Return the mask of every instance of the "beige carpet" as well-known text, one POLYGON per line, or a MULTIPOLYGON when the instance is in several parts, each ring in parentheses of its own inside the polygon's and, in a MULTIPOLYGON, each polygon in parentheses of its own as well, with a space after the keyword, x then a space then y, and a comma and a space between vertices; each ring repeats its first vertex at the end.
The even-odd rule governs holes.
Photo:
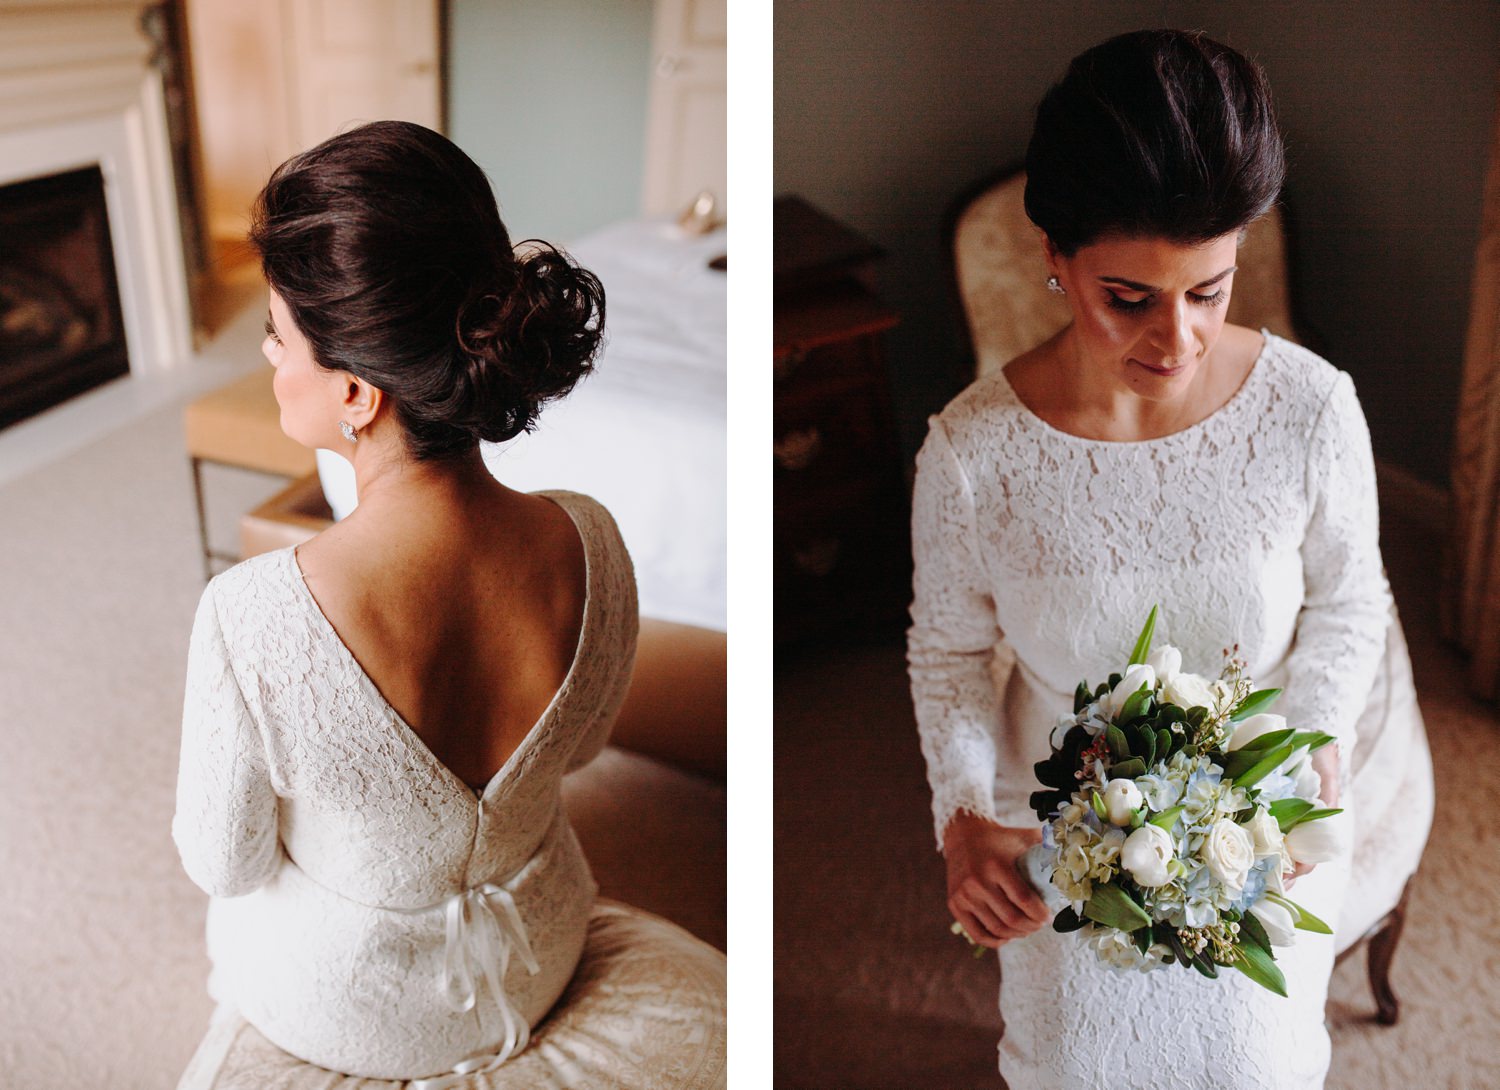
MULTIPOLYGON (((153 1090, 172 1087, 206 1029, 210 1011, 202 933, 206 898, 181 872, 170 834, 187 642, 202 583, 195 513, 178 406, 168 406, 0 489, 0 880, 0 1087, 153 1090)), ((603 892, 675 919, 717 945, 724 946, 723 870, 724 858, 723 787, 612 749, 566 785, 581 840, 614 848, 614 858, 595 859, 603 892), (642 790, 644 799, 590 790, 623 780, 642 790), (684 866, 718 876, 685 888, 684 866), (679 814, 706 814, 683 836, 679 814)), ((215 542, 234 550, 237 514, 283 485, 281 481, 209 466, 210 506, 215 542)))
MULTIPOLYGON (((928 793, 906 683, 903 647, 892 640, 884 645, 806 652, 780 663, 776 675, 775 1065, 777 1090, 980 1090, 1004 1086, 996 1071, 998 974, 993 959, 974 961, 948 931, 941 858, 933 851, 928 793)), ((1402 503, 1386 496, 1383 534, 1385 557, 1411 647, 1415 675, 1436 766, 1437 815, 1392 976, 1403 1011, 1395 1028, 1376 1025, 1361 951, 1334 972, 1328 1014, 1335 1049, 1329 1089, 1500 1086, 1500 806, 1500 714, 1462 694, 1459 659, 1436 639, 1432 603, 1440 543, 1404 515, 1402 503)))

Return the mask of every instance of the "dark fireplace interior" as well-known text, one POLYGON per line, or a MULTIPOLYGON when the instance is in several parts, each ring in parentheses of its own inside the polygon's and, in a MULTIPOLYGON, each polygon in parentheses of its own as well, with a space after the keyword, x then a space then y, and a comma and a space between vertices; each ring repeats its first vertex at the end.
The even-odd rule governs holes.
POLYGON ((35 414, 129 371, 101 171, 92 167, 0 187, 0 429, 35 414))

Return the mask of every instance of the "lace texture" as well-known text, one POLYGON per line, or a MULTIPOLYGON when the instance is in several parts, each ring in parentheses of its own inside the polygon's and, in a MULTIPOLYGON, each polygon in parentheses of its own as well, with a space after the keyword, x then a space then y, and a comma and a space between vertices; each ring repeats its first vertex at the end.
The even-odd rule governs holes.
MULTIPOLYGON (((1054 429, 1024 406, 1001 371, 974 383, 935 418, 918 458, 913 510, 915 580, 908 653, 913 697, 932 794, 937 843, 953 814, 965 810, 1009 826, 1035 827, 1033 763, 1047 756, 1049 733, 1082 677, 1097 684, 1131 646, 1153 604, 1161 606, 1154 642, 1181 648, 1185 669, 1214 676, 1236 642, 1258 685, 1284 689, 1274 709, 1296 725, 1324 730, 1338 737, 1346 783, 1360 718, 1381 662, 1393 603, 1380 558, 1374 469, 1367 428, 1350 378, 1311 352, 1268 333, 1251 373, 1230 401, 1197 425, 1165 437, 1127 444, 1082 438, 1054 429)), ((1322 1013, 1332 941, 1313 937, 1278 955, 1292 990, 1290 1001, 1264 992, 1233 971, 1216 983, 1179 971, 1127 975, 1103 969, 1075 937, 1046 930, 1004 947, 1002 1071, 1012 1087, 1104 1084, 1158 1087, 1202 1085, 1206 1069, 1222 1087, 1320 1087, 1329 1051, 1322 1013)), ((1299 881, 1294 896, 1325 919, 1336 920, 1348 869, 1347 858, 1299 881)))
POLYGON ((525 925, 540 971, 534 975, 514 956, 503 979, 509 1001, 529 1025, 535 1025, 563 993, 584 948, 596 886, 561 806, 560 778, 600 752, 630 681, 638 620, 631 563, 610 515, 592 499, 572 493, 548 492, 578 527, 587 559, 587 597, 575 660, 550 706, 479 796, 443 764, 387 703, 318 609, 288 548, 255 557, 213 578, 201 598, 190 645, 174 835, 187 874, 212 897, 209 912, 210 993, 288 1054, 334 1071, 372 1078, 407 1079, 440 1074, 505 1038, 504 1017, 490 988, 479 985, 473 1010, 456 1013, 445 996, 445 900, 487 882, 505 882, 525 925))

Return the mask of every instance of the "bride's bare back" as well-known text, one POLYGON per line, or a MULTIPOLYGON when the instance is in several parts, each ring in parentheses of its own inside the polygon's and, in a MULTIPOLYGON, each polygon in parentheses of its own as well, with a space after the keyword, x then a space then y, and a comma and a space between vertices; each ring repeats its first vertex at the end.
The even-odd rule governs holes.
POLYGON ((547 499, 516 492, 491 481, 475 492, 380 507, 373 503, 298 548, 297 559, 307 585, 330 623, 385 699, 443 763, 466 783, 481 790, 504 764, 548 706, 569 671, 579 637, 586 594, 586 562, 578 532, 567 512, 547 499))

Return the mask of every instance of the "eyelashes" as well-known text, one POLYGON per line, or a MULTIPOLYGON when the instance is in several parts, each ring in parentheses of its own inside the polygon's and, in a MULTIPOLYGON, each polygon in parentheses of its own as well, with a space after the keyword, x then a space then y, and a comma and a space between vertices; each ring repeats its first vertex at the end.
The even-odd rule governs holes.
POLYGON ((269 318, 264 322, 264 328, 265 332, 276 344, 281 345, 282 341, 269 318))
MULTIPOLYGON (((1152 304, 1154 297, 1148 296, 1139 300, 1131 301, 1123 299, 1113 293, 1107 291, 1105 300, 1107 305, 1114 309, 1125 312, 1138 312, 1152 304)), ((1204 296, 1189 292, 1188 299, 1201 306, 1213 307, 1221 305, 1228 300, 1225 289, 1221 288, 1212 295, 1204 296)))

